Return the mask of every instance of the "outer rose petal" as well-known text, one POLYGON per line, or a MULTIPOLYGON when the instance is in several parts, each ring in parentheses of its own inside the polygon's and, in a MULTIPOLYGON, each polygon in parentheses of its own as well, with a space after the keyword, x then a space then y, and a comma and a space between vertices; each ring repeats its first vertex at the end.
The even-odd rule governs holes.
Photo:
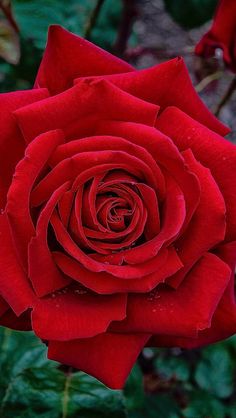
POLYGON ((39 300, 34 306, 32 314, 32 325, 36 335, 45 340, 51 340, 49 339, 64 341, 80 338, 89 338, 106 331, 112 320, 121 320, 125 318, 126 314, 126 303, 127 297, 125 294, 107 295, 100 295, 88 293, 85 291, 68 289, 67 293, 55 294, 44 299, 39 300))
POLYGON ((27 270, 28 245, 31 238, 34 234, 35 230, 30 212, 30 194, 34 183, 55 148, 64 141, 63 131, 57 130, 45 133, 36 138, 26 149, 25 156, 18 164, 16 168, 14 177, 8 193, 6 210, 12 230, 12 234, 17 248, 18 253, 21 257, 21 261, 27 270))
POLYGON ((0 288, 2 297, 7 301, 17 315, 19 315, 27 309, 27 308, 32 307, 35 297, 27 277, 21 267, 17 258, 15 249, 11 235, 7 218, 5 214, 0 216, 0 234, 2 243, 0 253, 0 288))
POLYGON ((226 234, 226 240, 236 240, 236 178, 235 174, 236 160, 236 147, 231 143, 192 119, 187 115, 176 108, 170 106, 157 118, 156 127, 169 136, 170 136, 177 146, 181 151, 190 148, 196 158, 206 167, 210 168, 211 173, 217 183, 225 201, 226 207, 226 223, 227 227, 226 234))
POLYGON ((229 337, 236 332, 236 304, 234 290, 234 278, 235 276, 234 271, 236 260, 236 242, 232 242, 228 244, 220 246, 216 249, 216 254, 226 262, 229 264, 232 269, 232 273, 230 281, 216 310, 213 316, 211 326, 209 329, 199 332, 197 338, 183 338, 167 336, 165 335, 155 336, 149 341, 148 345, 153 346, 177 346, 185 348, 194 348, 208 344, 210 344, 229 337))
POLYGON ((168 288, 157 288, 156 293, 143 295, 130 295, 128 299, 127 308, 127 318, 122 322, 112 324, 110 328, 111 332, 144 332, 157 333, 169 335, 176 335, 190 337, 194 337, 198 331, 209 327, 211 323, 211 319, 229 281, 231 272, 229 266, 213 254, 207 253, 193 268, 179 287, 175 290, 168 288))
POLYGON ((226 212, 224 200, 219 188, 211 174, 210 170, 204 167, 198 162, 195 159, 190 149, 182 153, 189 167, 199 178, 201 186, 201 195, 200 202, 186 230, 175 243, 175 247, 181 260, 185 267, 167 282, 176 288, 194 264, 202 255, 224 239, 226 226, 225 217, 225 211, 226 212))
POLYGON ((38 135, 43 132, 60 128, 64 131, 67 140, 91 135, 96 126, 96 123, 101 120, 122 120, 142 123, 146 125, 154 126, 159 106, 146 102, 131 95, 120 89, 108 81, 102 80, 98 81, 88 80, 82 80, 80 83, 65 92, 41 101, 35 106, 30 105, 16 111, 15 114, 24 136, 26 142, 30 142, 38 135), (82 135, 81 132, 81 124, 82 126, 82 135))
POLYGON ((226 64, 235 72, 236 70, 236 4, 235 0, 220 0, 213 22, 211 29, 206 33, 197 45, 194 52, 198 55, 201 55, 205 57, 209 57, 214 56, 216 48, 221 48, 223 51, 223 57, 226 64))
POLYGON ((74 78, 84 76, 120 73, 134 70, 129 64, 110 54, 84 39, 69 32, 57 25, 52 25, 49 29, 48 40, 46 48, 37 76, 35 83, 35 87, 47 87, 51 94, 56 94, 72 86, 74 78))
POLYGON ((47 89, 37 89, 39 90, 20 91, 9 93, 0 94, 0 106, 1 110, 0 115, 0 124, 1 128, 0 137, 0 208, 5 205, 6 194, 12 178, 17 162, 23 157, 25 146, 25 144, 12 112, 19 108, 42 99, 48 97, 48 93, 47 89))
POLYGON ((100 380, 109 387, 115 389, 121 389, 123 386, 139 354, 149 337, 149 334, 119 334, 105 333, 92 338, 76 340, 67 342, 51 341, 49 343, 48 358, 66 364, 70 365, 92 375, 100 380))
MULTIPOLYGON (((162 110, 169 106, 175 106, 177 107, 192 117, 216 132, 222 135, 226 135, 230 130, 217 119, 209 110, 201 100, 199 96, 196 92, 193 86, 186 66, 182 58, 175 58, 175 59, 162 63, 150 68, 128 73, 111 75, 104 78, 116 85, 123 90, 131 94, 148 102, 158 104, 162 110)), ((95 77, 95 79, 100 79, 103 77, 95 77)), ((79 79, 74 82, 81 82, 79 79)))

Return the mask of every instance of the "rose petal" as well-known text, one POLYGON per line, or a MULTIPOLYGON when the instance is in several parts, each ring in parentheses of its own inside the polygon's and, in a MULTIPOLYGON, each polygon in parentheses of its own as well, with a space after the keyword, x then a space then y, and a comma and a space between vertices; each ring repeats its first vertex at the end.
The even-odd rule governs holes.
POLYGON ((49 198, 53 191, 65 182, 70 180, 74 181, 72 188, 72 191, 76 191, 79 186, 92 179, 94 175, 107 172, 103 169, 107 167, 113 170, 118 168, 132 173, 155 189, 158 187, 156 179, 153 172, 147 163, 138 158, 123 151, 103 150, 105 151, 89 152, 83 152, 62 161, 51 170, 35 187, 31 194, 31 205, 36 207, 40 205, 49 198))
POLYGON ((78 262, 62 253, 56 252, 53 254, 55 262, 62 271, 68 276, 94 291, 100 294, 111 294, 121 292, 136 292, 141 293, 150 291, 158 285, 161 282, 165 281, 165 279, 173 274, 182 267, 181 262, 173 248, 163 249, 159 252, 157 259, 156 271, 144 277, 136 279, 131 279, 127 280, 116 278, 105 272, 99 273, 95 273, 86 269, 78 262))
POLYGON ((6 200, 6 194, 11 182, 15 167, 18 162, 24 155, 25 143, 17 124, 12 112, 19 108, 42 99, 48 97, 48 93, 47 89, 39 89, 37 90, 20 91, 8 93, 4 93, 0 95, 0 105, 1 109, 0 116, 0 124, 1 128, 0 141, 0 207, 4 207, 6 200))
POLYGON ((177 290, 167 288, 157 288, 156 292, 146 295, 130 295, 127 304, 127 318, 122 322, 110 325, 112 332, 147 332, 155 334, 163 334, 167 335, 192 337, 196 336, 198 331, 210 327, 212 317, 229 281, 231 272, 229 266, 216 256, 207 252, 193 268, 177 290))
POLYGON ((218 256, 228 264, 229 264, 232 270, 230 281, 222 297, 212 318, 211 327, 198 333, 197 338, 184 338, 161 335, 155 336, 149 341, 149 345, 154 346, 177 346, 185 348, 194 348, 213 343, 227 338, 236 333, 236 306, 234 290, 234 286, 235 276, 234 272, 236 260, 236 242, 231 242, 231 243, 220 246, 215 251, 218 256))
MULTIPOLYGON (((155 103, 161 107, 162 111, 169 106, 175 106, 214 131, 222 135, 226 135, 230 130, 224 125, 213 115, 202 101, 196 92, 193 86, 186 66, 182 58, 178 57, 147 69, 121 74, 106 76, 105 78, 123 90, 131 94, 148 102, 155 103)), ((92 77, 95 79, 101 79, 101 77, 92 77)), ((77 82, 81 82, 80 78, 77 82)))
POLYGON ((69 365, 92 375, 100 380, 108 386, 114 389, 121 389, 125 382, 139 354, 149 337, 149 334, 116 334, 106 333, 87 339, 83 339, 65 342, 53 341, 49 342, 48 358, 69 365))
POLYGON ((156 179, 156 185, 158 196, 159 194, 162 199, 165 194, 165 182, 164 177, 161 171, 156 162, 146 149, 123 138, 119 137, 104 135, 106 136, 93 136, 88 138, 84 138, 77 140, 75 140, 58 147, 57 148, 51 158, 50 163, 53 167, 54 166, 63 160, 77 154, 84 152, 92 152, 108 150, 115 151, 122 151, 126 152, 131 155, 135 155, 135 157, 141 160, 147 164, 153 172, 156 179))
POLYGON ((165 168, 168 172, 170 176, 172 176, 179 185, 184 195, 186 206, 186 215, 184 227, 186 227, 189 222, 199 203, 200 193, 200 188, 198 179, 188 168, 178 149, 170 139, 158 130, 146 125, 127 122, 109 121, 100 121, 96 129, 96 134, 102 135, 106 134, 124 137, 131 142, 145 148, 150 153, 161 168, 165 168))
POLYGON ((12 231, 17 250, 24 266, 27 270, 28 245, 31 238, 34 234, 35 230, 31 217, 30 210, 30 202, 29 202, 31 190, 36 179, 42 169, 45 165, 54 148, 61 143, 64 139, 63 133, 60 130, 48 132, 37 137, 27 148, 25 152, 25 157, 18 163, 13 180, 8 192, 6 210, 12 231))
POLYGON ((60 294, 56 293, 44 299, 38 300, 33 309, 32 316, 32 327, 37 336, 46 340, 58 340, 65 341, 78 338, 87 338, 95 336, 105 331, 113 320, 121 320, 125 318, 126 314, 126 303, 127 297, 125 294, 109 295, 94 295, 85 291, 68 289, 65 293, 60 294))
POLYGON ((20 265, 19 261, 18 261, 7 218, 8 217, 4 214, 0 216, 0 232, 2 243, 0 251, 0 291, 2 296, 12 308, 17 315, 19 315, 29 307, 32 307, 35 297, 28 279, 20 265))
POLYGON ((70 183, 65 183, 60 188, 55 190, 51 197, 41 212, 36 225, 36 234, 31 240, 28 247, 28 255, 29 275, 35 291, 38 296, 43 296, 56 290, 65 287, 70 281, 69 279, 64 277, 57 268, 52 258, 47 239, 48 235, 48 226, 53 211, 59 200, 68 189, 70 183))
POLYGON ((114 265, 104 261, 100 262, 83 252, 76 244, 72 239, 64 227, 59 218, 53 212, 51 219, 51 224, 54 230, 57 240, 66 252, 72 257, 79 262, 86 268, 94 272, 102 272, 104 271, 109 273, 116 277, 124 279, 129 279, 140 278, 152 273, 156 271, 158 266, 159 259, 158 254, 151 259, 144 263, 133 265, 114 265))
POLYGON ((102 260, 108 262, 112 262, 112 259, 119 259, 135 266, 140 263, 151 262, 151 258, 156 256, 161 247, 166 243, 170 243, 177 237, 180 232, 185 220, 186 211, 185 208, 185 201, 181 190, 174 180, 170 177, 166 177, 166 199, 163 206, 162 224, 161 229, 159 234, 149 241, 130 249, 125 250, 120 253, 99 257, 102 260), (173 213, 176 215, 173 217, 173 213))
POLYGON ((226 210, 224 200, 219 188, 211 174, 210 170, 203 167, 200 163, 196 161, 190 149, 183 152, 186 161, 191 170, 198 176, 201 186, 201 195, 200 202, 185 233, 175 242, 175 247, 181 260, 185 267, 168 281, 172 286, 177 287, 185 277, 186 273, 190 270, 193 265, 202 255, 224 239, 226 227, 225 214, 226 210))
POLYGON ((220 0, 213 21, 211 29, 207 32, 196 46, 195 51, 196 54, 206 57, 211 57, 215 55, 215 50, 219 48, 223 50, 223 57, 225 62, 234 72, 236 71, 235 54, 235 31, 236 9, 236 4, 234 0, 220 0))
POLYGON ((172 138, 180 150, 191 148, 195 157, 206 167, 210 168, 212 175, 216 181, 225 200, 226 208, 226 223, 227 227, 226 234, 226 240, 236 240, 236 179, 235 175, 236 157, 236 147, 231 143, 192 119, 177 108, 172 107, 165 110, 157 120, 156 127, 172 138))
POLYGON ((62 129, 68 139, 77 139, 80 137, 81 125, 85 124, 85 128, 82 129, 83 136, 90 136, 97 122, 102 119, 109 120, 121 120, 138 122, 154 126, 159 107, 155 105, 136 98, 120 89, 108 81, 102 80, 96 82, 85 80, 72 88, 64 92, 57 95, 20 109, 15 112, 16 117, 26 142, 30 142, 41 133, 51 130, 58 129, 62 129), (84 129, 90 133, 84 135, 84 129))
POLYGON ((106 74, 118 73, 132 71, 134 70, 129 64, 112 55, 86 40, 67 31, 58 25, 51 25, 49 29, 47 46, 39 69, 35 83, 35 87, 47 87, 51 94, 56 94, 69 88, 73 83, 74 78, 82 76, 106 74))

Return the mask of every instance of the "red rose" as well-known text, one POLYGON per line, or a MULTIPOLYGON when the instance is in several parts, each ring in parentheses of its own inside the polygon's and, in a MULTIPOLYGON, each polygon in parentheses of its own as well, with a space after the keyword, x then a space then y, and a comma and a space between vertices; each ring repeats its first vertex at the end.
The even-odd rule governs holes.
MULTIPOLYGON (((146 70, 136 71, 129 65, 57 26, 50 28, 48 44, 37 78, 34 90, 1 95, 1 195, 3 212, 1 216, 0 285, 1 295, 15 313, 8 311, 1 317, 4 324, 23 328, 30 313, 34 332, 49 344, 49 358, 71 365, 95 376, 115 389, 122 386, 141 349, 147 344, 193 347, 222 339, 234 333, 236 328, 236 312, 233 291, 233 270, 236 257, 236 185, 235 173, 236 147, 221 137, 229 131, 205 107, 195 92, 182 59, 178 58, 146 70), (19 319, 14 324, 14 314, 19 319)), ((1 298, 4 312, 8 306, 1 298)))
POLYGON ((214 56, 216 48, 222 49, 223 53, 223 58, 225 63, 232 71, 236 72, 236 4, 235 0, 220 0, 216 11, 211 29, 206 33, 197 45, 195 49, 195 54, 203 56, 207 58, 214 56))

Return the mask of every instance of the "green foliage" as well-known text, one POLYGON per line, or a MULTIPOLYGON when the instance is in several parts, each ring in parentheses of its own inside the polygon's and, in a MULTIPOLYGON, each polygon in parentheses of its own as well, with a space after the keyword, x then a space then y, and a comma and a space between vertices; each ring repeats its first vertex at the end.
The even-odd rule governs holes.
POLYGON ((103 418, 214 418, 236 418, 236 389, 235 385, 236 371, 236 337, 200 350, 183 351, 175 349, 148 349, 149 358, 144 356, 140 362, 144 370, 136 363, 123 391, 114 391, 107 388, 100 382, 84 373, 60 366, 56 363, 47 359, 45 345, 31 333, 11 331, 0 327, 0 368, 1 372, 0 387, 0 418, 7 418, 103 418))
POLYGON ((189 363, 179 356, 170 355, 167 351, 161 351, 157 358, 155 362, 155 365, 156 369, 161 376, 165 379, 169 379, 173 378, 179 381, 180 381, 184 382, 188 380, 190 376, 190 370, 189 363))
MULTIPOLYGON (((49 24, 58 24, 62 25, 67 29, 81 36, 84 36, 88 22, 96 4, 97 0, 70 0, 68 3, 63 0, 22 0, 12 0, 12 14, 19 27, 20 40, 20 52, 18 36, 12 32, 7 32, 1 40, 1 27, 0 30, 0 54, 8 63, 0 59, 0 92, 22 89, 27 89, 32 87, 42 56, 45 46, 49 24), (20 62, 19 56, 21 50, 20 62)), ((94 28, 91 33, 91 41, 111 52, 116 39, 122 11, 122 0, 106 0, 102 7, 94 28)))
POLYGON ((195 378, 197 383, 200 388, 208 391, 214 395, 220 398, 227 398, 232 395, 234 389, 233 374, 233 360, 230 356, 230 352, 226 351, 224 346, 220 345, 216 347, 212 346, 205 349, 203 353, 203 357, 196 367, 195 378))
MULTIPOLYGON (((31 41, 36 48, 40 49, 44 49, 45 45, 48 27, 51 24, 59 24, 63 25, 69 30, 82 36, 84 35, 87 23, 96 4, 96 0, 70 0, 67 4, 62 0, 41 0, 40 3, 36 0, 13 0, 13 11, 17 22, 20 28, 20 32, 23 39, 31 41)), ((113 42, 114 42, 117 29, 120 19, 122 8, 121 0, 116 1, 112 0, 107 0, 102 8, 94 29, 92 33, 92 41, 103 47, 110 49, 113 42)))
POLYGON ((0 385, 0 418, 34 418, 38 417, 43 418, 65 418, 69 417, 92 418, 126 418, 124 401, 124 397, 121 391, 114 391, 107 388, 95 379, 81 372, 72 373, 69 369, 67 374, 60 370, 57 363, 47 360, 46 355, 46 348, 32 333, 20 332, 15 332, 1 328, 0 331, 0 346, 1 350, 0 363, 1 376, 0 385))
POLYGON ((215 9, 217 4, 217 0, 164 0, 165 5, 167 10, 175 21, 180 24, 183 28, 189 29, 200 26, 212 18, 215 9))

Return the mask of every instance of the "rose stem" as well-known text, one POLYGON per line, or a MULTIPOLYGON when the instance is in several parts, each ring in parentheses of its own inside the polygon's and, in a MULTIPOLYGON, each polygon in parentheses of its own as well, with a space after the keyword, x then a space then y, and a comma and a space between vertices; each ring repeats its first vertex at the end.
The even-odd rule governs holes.
POLYGON ((120 26, 118 32, 117 38, 114 45, 113 49, 116 54, 120 56, 122 56, 124 53, 126 49, 128 40, 131 33, 132 27, 133 22, 138 13, 136 5, 136 0, 123 0, 123 12, 122 14, 120 26))
POLYGON ((220 79, 223 73, 222 71, 217 71, 209 75, 204 78, 196 85, 195 86, 195 90, 199 93, 203 91, 209 84, 216 80, 220 79))
POLYGON ((97 20, 101 10, 102 6, 105 1, 106 0, 98 0, 95 7, 92 12, 90 16, 86 25, 84 36, 86 40, 87 38, 89 41, 91 37, 91 33, 96 24, 97 20))
POLYGON ((225 105, 231 98, 236 88, 236 78, 235 76, 229 85, 225 93, 218 104, 214 113, 217 117, 218 116, 221 110, 225 105))

